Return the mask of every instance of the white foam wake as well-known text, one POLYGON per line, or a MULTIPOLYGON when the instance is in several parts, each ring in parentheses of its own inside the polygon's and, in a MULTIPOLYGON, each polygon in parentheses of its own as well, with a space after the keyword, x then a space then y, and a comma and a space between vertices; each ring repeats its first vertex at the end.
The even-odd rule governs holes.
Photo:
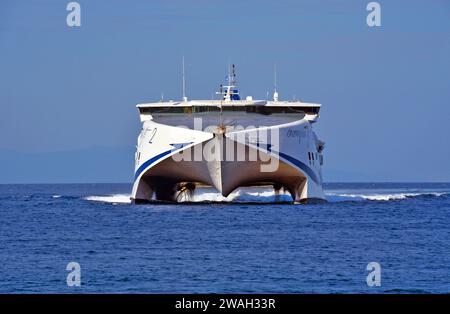
POLYGON ((440 196, 445 194, 448 192, 428 192, 412 193, 405 192, 401 193, 375 193, 371 194, 345 193, 341 194, 335 193, 327 193, 327 199, 330 201, 356 200, 384 201, 399 200, 415 197, 423 195, 429 195, 440 196))
MULTIPOLYGON (((292 201, 290 195, 285 193, 280 192, 278 195, 272 189, 266 188, 248 188, 236 190, 226 197, 222 196, 221 194, 210 188, 200 188, 195 191, 191 199, 184 195, 179 198, 178 202, 259 202, 263 203, 272 202, 288 202, 292 201)), ((130 194, 115 194, 111 195, 97 195, 84 197, 84 200, 91 201, 108 203, 119 204, 126 204, 131 203, 130 194)))
POLYGON ((275 194, 272 188, 244 188, 235 190, 231 194, 226 197, 222 196, 220 193, 204 188, 206 189, 198 189, 194 194, 191 201, 198 202, 262 202, 260 203, 269 202, 281 202, 292 201, 290 195, 283 193, 275 194))
MULTIPOLYGON (((225 197, 211 188, 200 188, 194 191, 194 195, 190 199, 186 196, 182 196, 178 202, 258 202, 262 203, 283 202, 292 202, 290 194, 281 192, 277 195, 271 188, 245 188, 234 191, 229 196, 225 197)), ((428 191, 418 192, 403 192, 369 193, 346 192, 340 193, 328 191, 325 198, 330 202, 353 201, 383 201, 400 200, 425 195, 441 196, 450 192, 432 192, 428 191)), ((118 204, 127 204, 131 203, 130 194, 111 194, 113 195, 95 196, 88 196, 83 199, 90 201, 118 204)))
POLYGON ((114 195, 100 196, 88 196, 84 198, 85 200, 89 201, 93 201, 100 202, 117 204, 118 203, 131 203, 130 195, 128 194, 112 194, 114 195))
POLYGON ((239 198, 240 193, 239 191, 235 191, 226 197, 223 196, 219 193, 215 192, 201 191, 202 192, 196 191, 192 197, 192 199, 187 199, 189 198, 182 197, 181 202, 189 201, 198 202, 230 202, 234 201, 238 196, 239 198))

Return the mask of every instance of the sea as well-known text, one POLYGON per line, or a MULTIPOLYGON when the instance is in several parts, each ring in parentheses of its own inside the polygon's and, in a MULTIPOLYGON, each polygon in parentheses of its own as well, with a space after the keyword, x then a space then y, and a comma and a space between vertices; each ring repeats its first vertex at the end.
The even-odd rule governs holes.
POLYGON ((133 205, 130 201, 131 184, 70 184, 0 185, 0 293, 333 293, 450 293, 450 183, 330 183, 325 185, 327 203, 295 204, 289 202, 289 197, 264 188, 238 190, 225 198, 207 189, 196 191, 189 202, 133 205))

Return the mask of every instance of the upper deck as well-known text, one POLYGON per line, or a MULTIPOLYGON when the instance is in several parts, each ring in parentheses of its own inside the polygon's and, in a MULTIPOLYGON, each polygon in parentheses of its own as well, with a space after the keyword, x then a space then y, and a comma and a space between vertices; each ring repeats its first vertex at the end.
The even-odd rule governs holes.
POLYGON ((307 103, 299 101, 281 101, 259 100, 234 100, 230 101, 218 100, 192 100, 188 101, 172 101, 164 102, 144 103, 136 105, 141 115, 154 114, 187 114, 209 112, 238 112, 257 113, 265 115, 280 114, 295 114, 318 115, 321 105, 314 103, 307 103))
POLYGON ((182 101, 175 101, 147 103, 137 104, 140 113, 141 121, 151 120, 156 119, 162 123, 172 124, 190 120, 192 118, 201 117, 202 119, 213 120, 218 118, 223 122, 224 120, 251 123, 258 121, 262 123, 277 124, 303 119, 314 123, 318 118, 321 105, 316 103, 309 103, 298 101, 280 101, 276 86, 276 74, 275 77, 273 100, 253 100, 252 96, 248 96, 242 100, 236 85, 236 75, 234 63, 229 69, 226 85, 220 85, 219 92, 215 92, 221 99, 199 100, 188 100, 185 95, 184 76, 184 69, 183 72, 183 94, 182 101))

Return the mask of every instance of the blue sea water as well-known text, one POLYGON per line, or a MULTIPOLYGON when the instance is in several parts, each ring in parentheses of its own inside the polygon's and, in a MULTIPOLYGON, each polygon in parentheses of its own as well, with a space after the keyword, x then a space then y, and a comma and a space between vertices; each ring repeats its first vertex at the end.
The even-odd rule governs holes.
POLYGON ((271 191, 253 190, 235 193, 226 200, 206 190, 194 196, 197 201, 217 200, 222 202, 203 202, 196 204, 163 204, 133 205, 129 203, 130 184, 16 185, 0 185, 0 293, 226 293, 230 292, 275 293, 450 293, 450 184, 362 184, 326 184, 328 203, 303 205, 273 203, 274 197, 271 191), (369 287, 365 280, 369 272, 366 268, 369 262, 378 262, 381 266, 381 287, 369 287), (73 261, 81 265, 81 287, 68 287, 66 265, 73 261))

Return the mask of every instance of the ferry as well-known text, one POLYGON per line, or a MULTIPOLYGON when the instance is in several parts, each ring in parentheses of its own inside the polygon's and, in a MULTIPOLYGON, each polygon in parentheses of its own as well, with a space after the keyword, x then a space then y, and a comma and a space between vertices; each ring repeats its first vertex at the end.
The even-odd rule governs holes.
POLYGON ((197 188, 206 187, 212 188, 225 197, 238 188, 270 186, 276 194, 283 192, 290 195, 295 203, 324 200, 322 172, 324 144, 313 131, 313 125, 318 121, 321 105, 316 103, 280 100, 275 86, 272 100, 255 100, 249 95, 242 100, 236 82, 236 67, 231 65, 225 84, 220 86, 216 99, 204 100, 190 100, 185 96, 184 79, 183 74, 183 95, 180 101, 162 101, 137 104, 142 125, 136 147, 134 181, 131 198, 137 204, 158 201, 178 202, 182 199, 190 199, 197 188))

